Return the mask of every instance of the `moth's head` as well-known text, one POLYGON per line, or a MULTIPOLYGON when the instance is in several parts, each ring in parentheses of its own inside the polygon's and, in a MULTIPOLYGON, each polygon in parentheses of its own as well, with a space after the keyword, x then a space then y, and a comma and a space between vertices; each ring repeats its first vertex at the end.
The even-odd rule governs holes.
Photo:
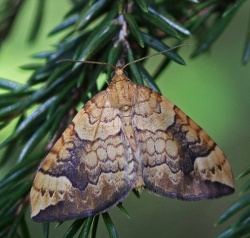
POLYGON ((122 66, 120 65, 116 65, 115 70, 115 74, 116 76, 120 76, 124 74, 124 71, 122 66))

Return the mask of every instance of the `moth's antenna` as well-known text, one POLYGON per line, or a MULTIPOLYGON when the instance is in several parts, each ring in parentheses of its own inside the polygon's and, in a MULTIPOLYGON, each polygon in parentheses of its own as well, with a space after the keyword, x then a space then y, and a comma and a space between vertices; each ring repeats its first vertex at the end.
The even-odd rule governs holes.
POLYGON ((92 64, 104 65, 112 67, 115 71, 116 67, 114 65, 104 62, 88 61, 80 60, 64 59, 65 60, 60 60, 55 63, 68 62, 78 62, 92 64))
MULTIPOLYGON (((189 46, 189 44, 180 44, 182 45, 175 46, 166 50, 159 52, 156 53, 148 56, 143 57, 134 61, 128 63, 124 65, 121 69, 123 70, 128 66, 130 65, 146 59, 159 55, 163 53, 168 52, 180 47, 185 46, 189 46)), ((64 59, 65 60, 61 60, 57 61, 57 63, 66 62, 78 62, 92 64, 105 65, 111 67, 115 70, 117 69, 117 67, 111 64, 104 62, 88 61, 80 60, 64 59)))
POLYGON ((180 44, 182 45, 178 45, 163 51, 159 52, 156 53, 148 56, 143 57, 134 61, 130 62, 126 64, 122 67, 122 70, 131 64, 133 64, 146 59, 159 55, 163 53, 168 52, 180 47, 185 46, 191 46, 188 44, 180 44))

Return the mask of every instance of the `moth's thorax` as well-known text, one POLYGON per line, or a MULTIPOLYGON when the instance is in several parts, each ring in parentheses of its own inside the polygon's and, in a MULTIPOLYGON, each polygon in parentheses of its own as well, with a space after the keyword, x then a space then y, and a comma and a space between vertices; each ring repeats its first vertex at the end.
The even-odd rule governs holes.
POLYGON ((110 106, 114 108, 117 108, 122 111, 128 111, 131 107, 133 104, 133 98, 135 95, 136 85, 130 82, 130 80, 124 75, 116 75, 112 80, 112 82, 108 88, 110 106))
POLYGON ((113 84, 120 81, 129 81, 129 79, 123 74, 118 74, 116 73, 114 77, 112 79, 112 84, 113 84))

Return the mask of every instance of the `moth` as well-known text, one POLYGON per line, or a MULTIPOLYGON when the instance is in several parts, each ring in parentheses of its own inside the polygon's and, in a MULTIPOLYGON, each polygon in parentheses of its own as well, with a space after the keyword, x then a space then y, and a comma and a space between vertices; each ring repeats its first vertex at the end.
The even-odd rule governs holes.
POLYGON ((34 221, 41 222, 62 221, 90 216, 105 212, 122 202, 133 189, 144 188, 157 195, 184 200, 195 200, 215 198, 233 193, 234 189, 232 172, 229 164, 222 151, 207 133, 174 104, 157 92, 145 86, 134 84, 124 73, 124 69, 128 64, 123 67, 114 67, 115 75, 107 89, 99 93, 86 103, 84 107, 77 113, 73 120, 53 147, 38 170, 30 193, 31 209, 31 216, 34 221))

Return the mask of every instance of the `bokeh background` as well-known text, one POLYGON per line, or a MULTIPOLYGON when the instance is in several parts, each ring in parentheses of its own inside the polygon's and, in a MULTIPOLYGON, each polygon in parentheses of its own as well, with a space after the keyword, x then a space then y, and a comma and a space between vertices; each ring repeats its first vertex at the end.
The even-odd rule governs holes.
MULTIPOLYGON (((157 83, 161 90, 163 95, 172 101, 207 131, 218 144, 227 156, 233 170, 235 177, 249 165, 250 143, 250 65, 242 66, 241 61, 246 32, 248 27, 250 2, 248 1, 242 7, 223 34, 208 53, 193 59, 188 58, 195 46, 195 40, 191 38, 188 42, 191 46, 182 48, 179 52, 186 62, 186 67, 174 63, 158 78, 157 83)), ((127 219, 117 208, 113 209, 110 214, 120 237, 142 237, 146 238, 157 237, 180 238, 186 237, 199 238, 206 238, 215 237, 225 226, 213 228, 213 225, 222 212, 230 206, 239 197, 238 192, 245 180, 235 181, 236 194, 219 199, 194 202, 185 202, 167 198, 157 197, 145 191, 141 194, 141 199, 137 199, 132 193, 124 203, 131 218, 127 219)), ((0 47, 0 77, 22 82, 29 78, 30 73, 19 69, 19 66, 33 62, 30 56, 35 53, 51 49, 59 36, 51 38, 47 37, 48 32, 58 24, 68 9, 68 2, 59 0, 47 1, 46 13, 37 42, 33 44, 27 44, 28 33, 31 27, 32 11, 35 1, 30 1, 23 8, 14 29, 7 42, 0 47)), ((71 222, 65 222, 61 227, 54 229, 56 223, 51 225, 51 237, 62 237, 71 222)), ((42 238, 42 225, 30 221, 31 237, 42 238)), ((150 59, 145 66, 152 72, 160 61, 160 56, 150 59)), ((97 237, 106 238, 108 234, 101 218, 97 237)), ((9 130, 13 130, 13 124, 6 129, 0 132, 0 142, 7 136, 9 130)), ((7 172, 9 163, 0 171, 0 177, 7 172)))

